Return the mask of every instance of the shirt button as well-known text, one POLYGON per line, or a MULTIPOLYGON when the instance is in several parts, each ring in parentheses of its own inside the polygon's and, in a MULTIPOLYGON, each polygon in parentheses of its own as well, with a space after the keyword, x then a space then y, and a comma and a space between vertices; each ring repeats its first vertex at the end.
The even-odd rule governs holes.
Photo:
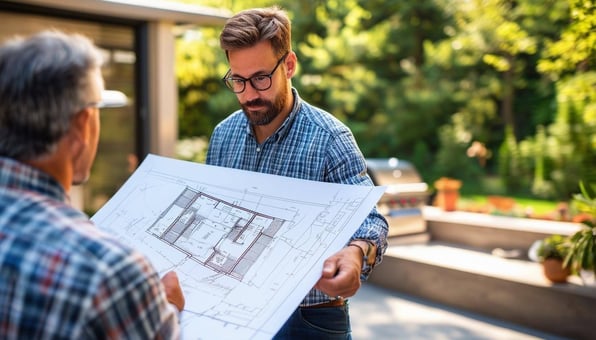
POLYGON ((262 151, 260 149, 260 147, 257 147, 256 151, 258 152, 262 151))

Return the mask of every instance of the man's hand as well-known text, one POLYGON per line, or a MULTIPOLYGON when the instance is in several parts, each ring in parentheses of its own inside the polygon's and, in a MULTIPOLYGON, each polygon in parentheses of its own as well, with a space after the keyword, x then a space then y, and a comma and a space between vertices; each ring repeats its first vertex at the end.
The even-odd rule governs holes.
POLYGON ((185 300, 176 272, 170 271, 164 275, 161 281, 165 288, 167 298, 169 302, 177 307, 179 311, 183 310, 185 304, 185 300))
POLYGON ((361 285, 360 277, 362 265, 362 252, 356 247, 350 246, 344 248, 326 260, 323 266, 322 276, 315 286, 315 288, 322 291, 329 296, 335 296, 350 297, 356 294, 361 285))

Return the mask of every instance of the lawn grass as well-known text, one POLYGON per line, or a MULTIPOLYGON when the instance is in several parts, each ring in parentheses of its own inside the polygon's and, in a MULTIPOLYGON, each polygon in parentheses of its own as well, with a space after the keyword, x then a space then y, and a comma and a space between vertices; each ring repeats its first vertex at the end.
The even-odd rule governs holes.
POLYGON ((463 181, 460 190, 460 196, 457 205, 458 210, 509 216, 534 218, 554 220, 570 220, 574 212, 570 210, 568 202, 563 203, 559 201, 555 200, 542 199, 537 197, 532 197, 531 193, 522 193, 516 194, 508 193, 501 180, 498 176, 486 176, 476 181, 463 181), (513 208, 509 205, 501 205, 507 210, 501 210, 495 206, 494 201, 489 202, 489 197, 503 197, 502 203, 511 199, 514 201, 513 208), (567 211, 563 218, 559 209, 564 207, 567 211))
MULTIPOLYGON (((552 218, 557 218, 559 214, 558 210, 560 202, 553 200, 547 200, 524 195, 508 194, 501 180, 498 176, 486 176, 475 182, 464 182, 460 191, 460 199, 458 203, 458 208, 465 210, 480 210, 484 211, 488 210, 494 212, 494 207, 491 207, 488 201, 488 196, 499 196, 511 198, 516 202, 512 211, 505 213, 509 214, 514 214, 518 216, 536 215, 545 217, 552 214, 552 218)), ((498 211, 495 213, 504 213, 498 211)))
MULTIPOLYGON (((542 216, 552 214, 558 214, 558 206, 559 202, 522 197, 506 196, 515 199, 515 212, 518 214, 522 214, 529 213, 542 216)), ((461 195, 457 206, 464 210, 472 210, 479 209, 479 207, 483 207, 488 208, 488 195, 461 195)))

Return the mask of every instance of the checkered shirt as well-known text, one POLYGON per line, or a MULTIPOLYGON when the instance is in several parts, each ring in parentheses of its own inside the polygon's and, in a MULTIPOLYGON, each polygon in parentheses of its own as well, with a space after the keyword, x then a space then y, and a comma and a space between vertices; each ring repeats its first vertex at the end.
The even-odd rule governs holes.
POLYGON ((168 301, 158 275, 145 257, 104 234, 90 222, 86 215, 70 206, 66 194, 58 183, 44 172, 7 158, 0 157, 0 339, 171 339, 179 337, 179 327, 175 309, 168 301))
MULTIPOLYGON (((366 172, 366 162, 350 130, 332 115, 301 100, 296 90, 292 89, 294 96, 294 106, 289 116, 279 129, 262 144, 258 144, 253 134, 251 126, 242 110, 236 111, 216 126, 210 140, 206 163, 212 165, 220 166, 317 181, 359 185, 374 185, 366 172)), ((388 226, 383 216, 374 208, 352 238, 372 240, 377 246, 376 264, 380 262, 387 246, 386 241, 388 226)), ((302 302, 301 306, 307 306, 329 301, 331 297, 313 288, 302 302)), ((366 280, 371 272, 369 268, 362 272, 361 280, 366 280)))

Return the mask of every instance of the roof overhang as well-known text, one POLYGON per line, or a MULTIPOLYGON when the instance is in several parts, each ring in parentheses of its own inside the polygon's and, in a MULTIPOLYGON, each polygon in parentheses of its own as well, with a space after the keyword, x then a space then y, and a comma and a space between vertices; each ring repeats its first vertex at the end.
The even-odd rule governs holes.
POLYGON ((159 0, 145 1, 147 0, 78 0, 74 1, 54 0, 21 0, 17 3, 49 8, 115 18, 131 20, 154 21, 167 21, 177 24, 190 25, 213 26, 223 25, 227 19, 231 16, 231 12, 227 10, 209 7, 159 0))

